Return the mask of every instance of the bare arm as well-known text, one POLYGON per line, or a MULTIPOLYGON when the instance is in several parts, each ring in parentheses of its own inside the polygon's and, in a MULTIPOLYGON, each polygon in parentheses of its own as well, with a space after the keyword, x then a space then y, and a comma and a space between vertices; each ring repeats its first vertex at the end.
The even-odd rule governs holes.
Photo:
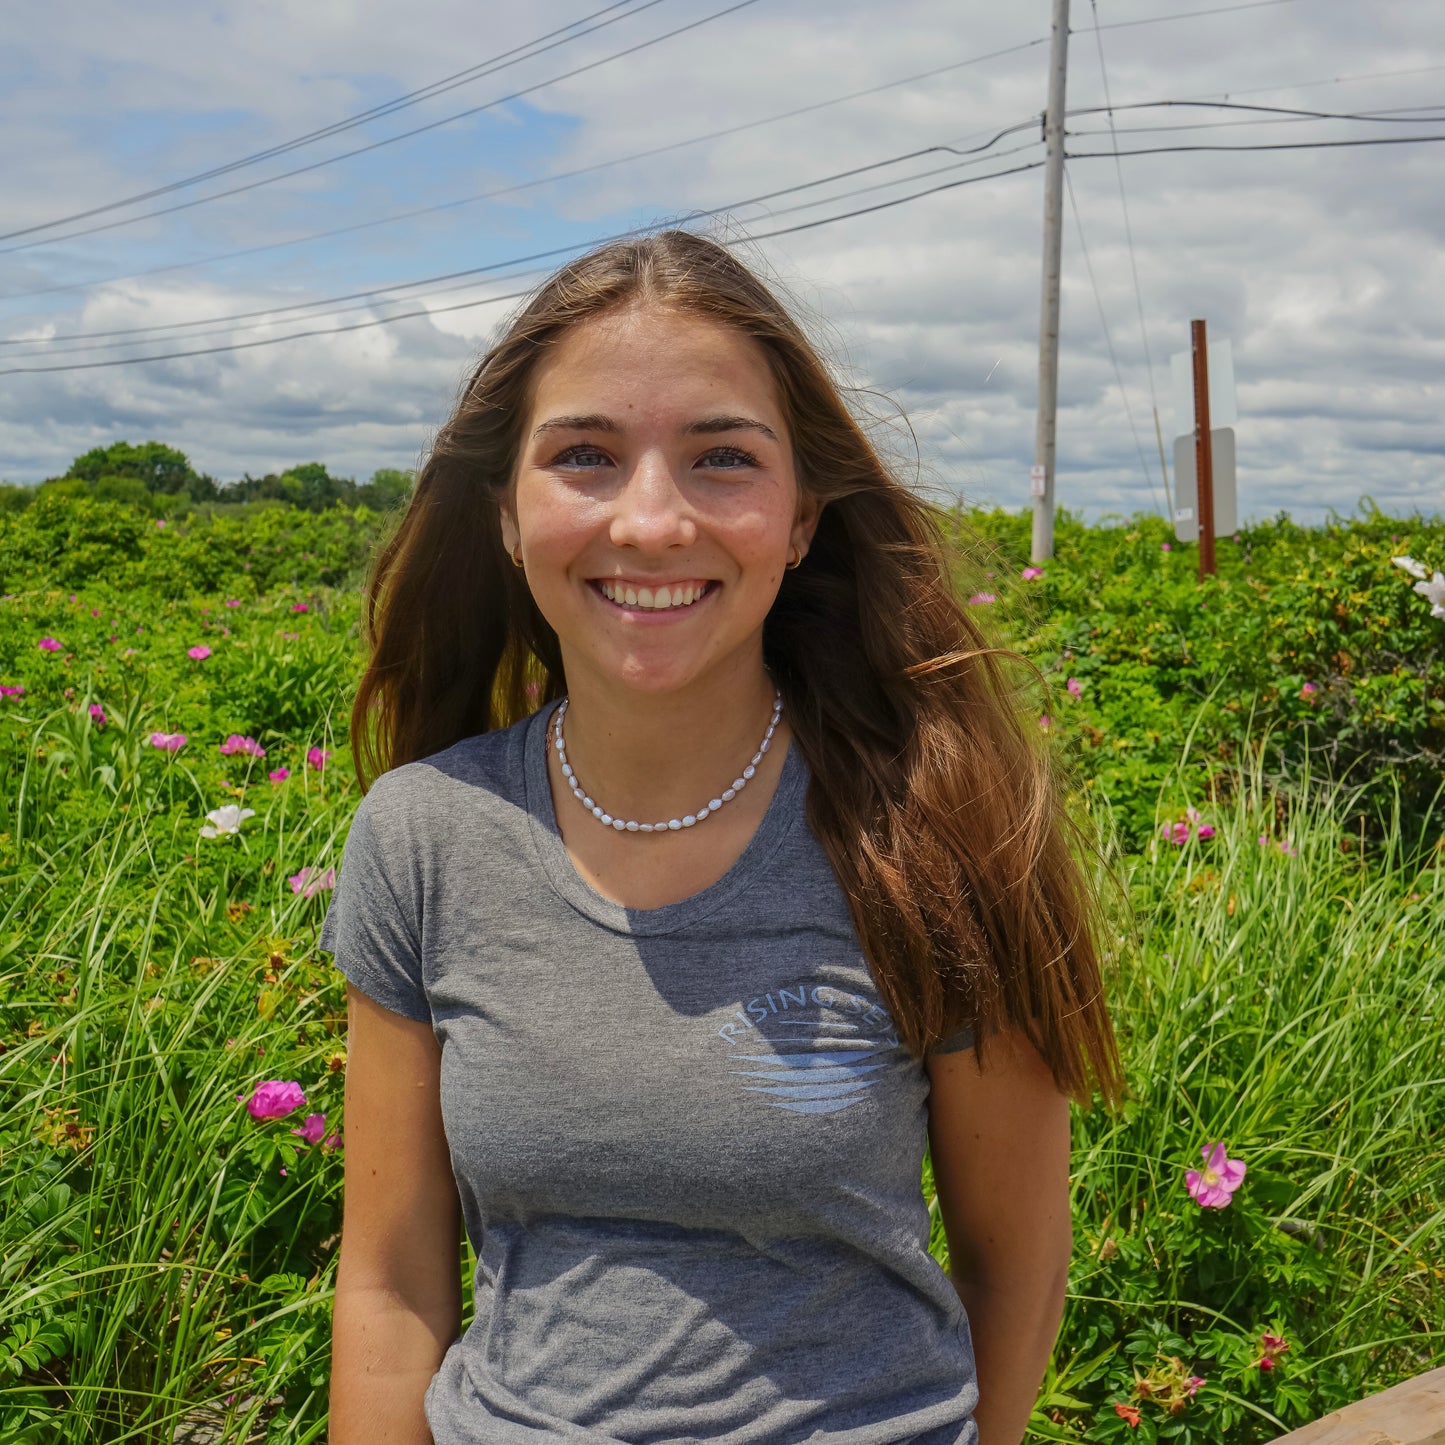
POLYGON ((334 1308, 329 1440, 332 1445, 433 1445, 423 1409, 423 1396, 449 1345, 460 1334, 460 1206, 440 1114, 440 1050, 429 1025, 394 1014, 348 984, 348 1056, 345 1085, 345 1163, 343 1228, 334 1308))
POLYGON ((955 1285, 968 1315, 981 1393, 975 1416, 981 1445, 1020 1445, 1062 1317, 1072 1237, 1068 1191, 1070 1136, 1068 1106, 1041 1057, 1022 1033, 1008 1030, 989 1041, 987 1070, 981 1070, 974 1049, 930 1056, 930 1154, 955 1285))

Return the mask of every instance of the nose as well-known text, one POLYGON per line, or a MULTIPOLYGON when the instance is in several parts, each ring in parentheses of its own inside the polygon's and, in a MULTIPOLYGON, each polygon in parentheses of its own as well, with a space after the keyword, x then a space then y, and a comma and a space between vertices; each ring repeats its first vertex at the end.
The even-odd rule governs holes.
POLYGON ((660 450, 650 450, 642 454, 615 496, 609 536, 614 545, 650 551, 690 545, 696 540, 697 530, 692 507, 667 457, 660 450))

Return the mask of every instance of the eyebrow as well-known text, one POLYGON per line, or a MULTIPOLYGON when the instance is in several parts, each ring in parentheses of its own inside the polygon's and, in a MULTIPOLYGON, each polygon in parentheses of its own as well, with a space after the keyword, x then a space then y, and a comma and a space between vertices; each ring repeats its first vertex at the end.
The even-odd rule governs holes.
POLYGON ((600 414, 561 416, 548 419, 540 424, 533 433, 534 439, 548 432, 557 430, 599 431, 615 434, 621 430, 620 426, 610 418, 600 414))
MULTIPOLYGON (((778 438, 773 429, 762 422, 751 418, 733 415, 722 415, 693 422, 683 429, 684 435, 711 435, 738 430, 751 430, 759 432, 776 442, 778 438)), ((601 414, 552 417, 542 423, 534 430, 533 439, 552 431, 590 431, 617 434, 623 428, 613 419, 601 414)))
POLYGON ((684 429, 686 435, 709 435, 737 430, 751 430, 758 431, 774 441, 778 440, 776 433, 767 425, 757 420, 741 416, 726 415, 706 419, 693 423, 684 429))

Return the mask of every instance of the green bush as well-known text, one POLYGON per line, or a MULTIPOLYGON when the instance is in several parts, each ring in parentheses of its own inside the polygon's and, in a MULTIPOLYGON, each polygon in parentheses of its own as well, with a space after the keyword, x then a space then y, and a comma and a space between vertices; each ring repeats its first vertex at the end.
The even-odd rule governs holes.
POLYGON ((184 517, 153 517, 121 502, 44 494, 25 510, 0 514, 0 592, 17 593, 54 588, 66 591, 95 586, 171 600, 231 588, 231 594, 254 595, 281 587, 336 586, 357 581, 383 524, 382 516, 364 507, 310 513, 275 504, 184 517))
POLYGON ((1028 519, 1000 512, 971 514, 966 520, 978 539, 969 548, 967 591, 994 590, 998 602, 984 605, 999 636, 1042 667, 1052 686, 1041 705, 1081 786, 1107 795, 1130 847, 1141 848, 1153 830, 1156 795, 1192 731, 1202 791, 1214 773, 1220 786, 1257 754, 1280 779, 1299 779, 1308 765, 1315 777, 1365 785, 1353 803, 1371 835, 1380 838, 1398 793, 1405 836, 1422 842, 1430 807, 1445 780, 1445 626, 1390 557, 1403 554, 1445 571, 1445 519, 1400 521, 1368 509, 1362 519, 1308 530, 1283 519, 1240 530, 1237 540, 1220 540, 1218 577, 1199 583, 1196 551, 1176 546, 1158 518, 1089 529, 1063 514, 1057 529, 1056 555, 1038 579, 1022 580, 1028 561, 1028 519), (1076 698, 1064 686, 1072 676, 1080 688, 1076 698))
MULTIPOLYGON (((1026 582, 1027 519, 996 512, 965 518, 978 537, 959 575, 978 617, 1041 668, 1049 689, 1037 699, 1081 805, 1096 818, 1131 905, 1113 910, 1109 987, 1130 1089, 1120 1114, 1074 1110, 1075 1253, 1064 1320, 1029 1439, 1248 1445, 1429 1367, 1440 1354, 1438 1295, 1445 1271, 1445 1113, 1435 1072, 1445 988, 1445 856, 1439 823, 1443 624, 1389 558, 1403 553, 1445 567, 1442 524, 1364 517, 1310 530, 1277 520, 1221 545, 1220 578, 1201 587, 1188 554, 1148 518, 1093 529, 1061 517, 1056 558, 1026 582), (1202 1208, 1184 1182, 1215 1140, 1247 1169, 1227 1208, 1202 1208)), ((315 946, 326 895, 303 891, 336 864, 358 795, 347 764, 347 712, 360 666, 358 580, 389 518, 367 509, 205 504, 183 520, 96 498, 44 495, 0 524, 0 1196, 0 1440, 170 1439, 175 1422, 202 1403, 216 1407, 235 1440, 256 1430, 297 1445, 324 1438, 342 1157, 325 1139, 344 1137, 345 987, 315 946), (286 1119, 254 1120, 243 1102, 267 1079, 297 1081, 307 1102, 286 1119), (201 837, 207 815, 230 803, 250 810, 233 836, 201 837), (292 1132, 310 1112, 325 1115, 321 1144, 292 1132), (220 752, 231 733, 266 753, 220 752), (153 733, 185 735, 176 752, 154 746, 153 733)), ((946 1252, 926 1160, 936 1256, 946 1252)))

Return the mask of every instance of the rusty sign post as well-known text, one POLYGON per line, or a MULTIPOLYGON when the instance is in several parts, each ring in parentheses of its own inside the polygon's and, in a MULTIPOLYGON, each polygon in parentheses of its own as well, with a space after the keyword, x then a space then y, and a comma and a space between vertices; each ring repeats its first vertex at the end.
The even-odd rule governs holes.
POLYGON ((1214 525, 1213 464, 1210 425, 1206 321, 1196 318, 1191 323, 1194 394, 1196 460, 1198 515, 1199 579, 1216 574, 1214 525))

